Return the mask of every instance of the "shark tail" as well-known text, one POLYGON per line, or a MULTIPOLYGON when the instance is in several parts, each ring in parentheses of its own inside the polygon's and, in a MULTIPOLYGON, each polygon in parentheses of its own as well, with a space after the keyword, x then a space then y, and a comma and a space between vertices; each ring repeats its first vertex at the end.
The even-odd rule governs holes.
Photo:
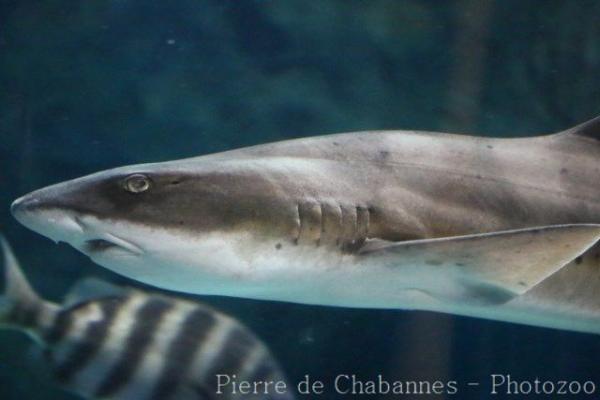
POLYGON ((4 291, 0 296, 0 328, 21 330, 28 334, 36 341, 41 342, 40 333, 44 326, 46 321, 56 312, 57 306, 43 300, 32 288, 24 275, 20 266, 7 240, 0 234, 0 247, 2 248, 4 269, 4 291))

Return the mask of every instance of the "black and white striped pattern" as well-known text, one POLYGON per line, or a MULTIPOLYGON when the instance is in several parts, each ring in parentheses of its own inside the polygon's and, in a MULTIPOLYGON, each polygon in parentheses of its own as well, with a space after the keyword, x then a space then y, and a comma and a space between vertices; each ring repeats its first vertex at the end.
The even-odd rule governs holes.
POLYGON ((55 378, 65 387, 87 398, 116 399, 120 400, 215 399, 292 399, 293 387, 289 387, 288 394, 277 395, 272 389, 269 395, 246 396, 232 395, 229 388, 220 395, 216 394, 217 374, 236 375, 237 380, 275 381, 284 380, 284 376, 266 347, 248 330, 233 319, 200 304, 133 291, 125 296, 104 298, 90 301, 59 311, 45 333, 45 340, 48 345, 48 356, 53 366, 55 378))

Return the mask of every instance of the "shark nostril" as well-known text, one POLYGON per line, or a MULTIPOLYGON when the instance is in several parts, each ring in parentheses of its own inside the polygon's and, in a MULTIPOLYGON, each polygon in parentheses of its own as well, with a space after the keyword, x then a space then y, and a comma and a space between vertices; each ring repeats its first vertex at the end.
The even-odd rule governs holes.
POLYGON ((11 204, 11 208, 10 208, 12 215, 16 215, 21 212, 26 211, 30 208, 32 204, 32 200, 30 199, 26 196, 17 199, 11 204))

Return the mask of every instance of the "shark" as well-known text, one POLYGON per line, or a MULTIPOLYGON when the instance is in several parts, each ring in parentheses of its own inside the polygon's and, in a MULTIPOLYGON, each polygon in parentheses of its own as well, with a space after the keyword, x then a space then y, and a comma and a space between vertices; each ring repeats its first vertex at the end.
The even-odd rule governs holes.
POLYGON ((498 138, 420 131, 371 131, 318 136, 277 142, 173 161, 119 167, 42 188, 15 200, 11 207, 12 214, 23 225, 58 242, 67 242, 101 266, 141 282, 174 291, 343 307, 423 310, 589 333, 600 332, 600 117, 561 132, 521 138, 498 138))

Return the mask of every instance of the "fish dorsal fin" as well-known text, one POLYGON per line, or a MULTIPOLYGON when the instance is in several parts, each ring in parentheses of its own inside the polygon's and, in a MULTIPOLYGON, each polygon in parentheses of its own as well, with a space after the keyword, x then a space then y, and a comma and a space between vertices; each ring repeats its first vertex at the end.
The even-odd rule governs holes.
POLYGON ((595 118, 578 125, 559 133, 558 135, 569 137, 573 136, 573 135, 590 138, 595 140, 600 141, 600 116, 595 118))
POLYGON ((482 304, 496 304, 503 303, 526 292, 556 272, 590 248, 600 239, 600 225, 578 224, 580 225, 559 225, 454 237, 391 243, 382 241, 370 242, 360 250, 359 257, 368 257, 387 268, 394 268, 409 265, 416 270, 437 278, 431 280, 432 285, 426 288, 427 293, 439 300, 459 300, 482 304))
POLYGON ((10 245, 4 236, 0 235, 0 244, 2 249, 3 255, 5 286, 3 297, 10 302, 15 303, 29 304, 41 301, 37 294, 30 285, 22 271, 18 261, 15 256, 10 245))
POLYGON ((66 307, 70 307, 87 302, 87 301, 105 297, 119 296, 123 296, 129 293, 127 289, 99 279, 91 277, 89 278, 85 278, 77 282, 69 291, 65 297, 63 304, 66 307))

